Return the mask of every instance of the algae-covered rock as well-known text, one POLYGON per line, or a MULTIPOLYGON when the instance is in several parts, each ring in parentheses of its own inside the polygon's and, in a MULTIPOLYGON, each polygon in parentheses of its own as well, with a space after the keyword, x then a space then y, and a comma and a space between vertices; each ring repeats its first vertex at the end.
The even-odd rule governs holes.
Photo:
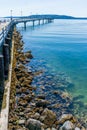
POLYGON ((31 119, 27 120, 26 125, 26 127, 30 130, 42 130, 42 128, 44 125, 44 124, 37 120, 29 118, 31 119))
POLYGON ((53 125, 56 120, 56 114, 52 111, 46 108, 46 110, 45 108, 41 115, 40 120, 45 124, 50 127, 53 125))
POLYGON ((48 107, 46 106, 50 103, 46 100, 40 99, 42 100, 38 100, 36 103, 36 106, 39 107, 48 107))

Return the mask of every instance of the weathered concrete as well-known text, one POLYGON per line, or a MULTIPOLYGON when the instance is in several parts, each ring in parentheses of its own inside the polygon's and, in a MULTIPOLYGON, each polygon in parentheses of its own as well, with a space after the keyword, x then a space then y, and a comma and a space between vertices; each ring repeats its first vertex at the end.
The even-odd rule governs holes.
MULTIPOLYGON (((9 76, 8 81, 6 81, 5 85, 6 83, 5 88, 4 98, 7 98, 5 99, 6 101, 5 107, 6 105, 6 107, 1 110, 0 117, 0 130, 8 130, 8 122, 9 110, 9 106, 10 92, 11 78, 12 74, 12 70, 13 56, 14 42, 13 40, 12 44, 11 55, 11 63, 9 67, 9 76), (5 95, 6 95, 6 96, 5 97, 5 95)), ((5 102, 4 101, 4 100, 3 98, 3 100, 2 107, 5 102)))
POLYGON ((8 76, 9 66, 10 56, 9 49, 9 45, 8 44, 4 44, 3 47, 3 52, 4 58, 4 62, 5 74, 6 78, 8 76))
POLYGON ((4 59, 3 55, 0 55, 0 92, 2 92, 3 94, 4 88, 4 59))

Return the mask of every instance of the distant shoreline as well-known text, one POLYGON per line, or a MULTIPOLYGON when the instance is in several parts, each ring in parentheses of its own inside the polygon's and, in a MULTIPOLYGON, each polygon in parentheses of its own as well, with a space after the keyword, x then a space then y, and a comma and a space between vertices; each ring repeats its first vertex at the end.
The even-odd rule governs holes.
MULTIPOLYGON (((74 20, 72 19, 77 20, 87 20, 87 17, 76 17, 65 15, 57 15, 49 14, 46 14, 42 15, 36 15, 24 16, 20 17, 22 16, 13 16, 13 18, 42 18, 40 17, 44 18, 45 17, 43 16, 48 17, 55 19, 70 19, 74 20)), ((7 16, 5 17, 0 17, 3 18, 11 18, 11 16, 7 16)))

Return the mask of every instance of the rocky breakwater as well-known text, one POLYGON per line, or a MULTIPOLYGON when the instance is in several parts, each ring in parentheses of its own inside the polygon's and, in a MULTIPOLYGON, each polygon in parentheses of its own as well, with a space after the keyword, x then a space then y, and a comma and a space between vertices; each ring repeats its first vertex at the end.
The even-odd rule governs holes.
MULTIPOLYGON (((47 100, 46 99, 45 95, 36 95, 35 92, 37 88, 32 86, 31 85, 33 79, 35 75, 35 73, 31 72, 30 68, 25 67, 27 66, 27 65, 33 57, 31 53, 31 51, 23 52, 23 48, 24 42, 23 44, 22 38, 15 28, 13 35, 14 49, 14 57, 13 61, 12 78, 11 86, 10 101, 9 120, 9 130, 86 130, 82 123, 80 122, 70 113, 67 114, 61 111, 61 114, 59 114, 60 116, 58 117, 56 113, 51 110, 51 102, 47 100)), ((63 98, 63 100, 67 100, 65 99, 64 98, 64 94, 62 93, 55 92, 53 93, 59 95, 59 97, 63 98)), ((56 106, 58 107, 62 105, 61 103, 56 106)), ((36 73, 39 74, 39 72, 36 73)))

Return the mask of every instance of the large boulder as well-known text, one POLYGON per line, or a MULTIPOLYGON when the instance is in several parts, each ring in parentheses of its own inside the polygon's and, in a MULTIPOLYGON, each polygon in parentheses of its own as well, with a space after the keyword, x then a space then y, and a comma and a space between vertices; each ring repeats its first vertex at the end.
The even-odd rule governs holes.
POLYGON ((76 121, 73 116, 72 114, 61 114, 63 115, 59 118, 58 123, 58 124, 62 124, 66 121, 68 120, 72 120, 73 122, 77 122, 76 121))
POLYGON ((27 119, 26 126, 29 130, 42 130, 42 127, 45 125, 38 120, 32 119, 30 118, 28 121, 27 119))
POLYGON ((46 108, 46 110, 45 108, 41 115, 40 120, 46 125, 50 127, 52 127, 52 126, 56 120, 56 114, 52 111, 46 108))
POLYGON ((75 130, 75 128, 74 124, 70 121, 67 121, 63 124, 62 128, 61 126, 59 130, 75 130))

